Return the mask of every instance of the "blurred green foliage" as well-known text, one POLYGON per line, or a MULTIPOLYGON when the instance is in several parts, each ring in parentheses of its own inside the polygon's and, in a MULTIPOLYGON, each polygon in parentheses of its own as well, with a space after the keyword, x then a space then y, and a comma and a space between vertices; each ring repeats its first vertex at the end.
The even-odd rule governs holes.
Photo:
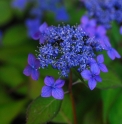
MULTIPOLYGON (((53 98, 46 99, 40 97, 40 91, 43 85, 44 85, 43 80, 46 75, 51 75, 58 79, 58 71, 54 70, 50 67, 46 70, 40 69, 40 77, 39 81, 34 81, 29 77, 24 76, 22 72, 27 63, 27 57, 30 52, 36 54, 35 50, 39 44, 35 41, 27 37, 27 33, 26 28, 24 24, 24 19, 28 16, 26 11, 21 12, 12 9, 10 5, 11 5, 11 0, 0 0, 0 28, 3 32, 3 35, 0 48, 0 110, 0 124, 26 124, 26 109, 29 104, 33 99, 38 98, 29 106, 28 112, 31 111, 28 115, 27 120, 29 120, 27 124, 36 124, 40 123, 44 120, 49 122, 52 118, 52 122, 59 123, 73 124, 73 117, 71 104, 68 93, 66 94, 64 100, 62 101, 55 100, 53 105, 53 98), (47 108, 47 104, 51 104, 49 108, 47 108), (61 109, 60 107, 61 101, 62 102, 61 109), (43 110, 43 114, 39 112, 43 110)), ((76 105, 78 124, 122 124, 122 59, 113 61, 110 60, 104 51, 103 53, 105 56, 105 62, 109 68, 109 72, 101 75, 103 82, 98 84, 96 89, 94 91, 90 91, 82 82, 74 86, 73 87, 74 96, 76 105)), ((85 13, 85 9, 79 6, 78 0, 72 0, 70 1, 66 0, 65 4, 70 16, 70 19, 68 23, 72 25, 80 23, 81 16, 85 13)), ((122 35, 119 34, 119 26, 115 23, 112 24, 112 29, 108 31, 108 35, 111 40, 112 45, 118 50, 122 56, 122 35)), ((46 13, 44 19, 49 25, 56 25, 58 24, 50 13, 46 13)), ((64 87, 67 89, 67 86, 64 87)))

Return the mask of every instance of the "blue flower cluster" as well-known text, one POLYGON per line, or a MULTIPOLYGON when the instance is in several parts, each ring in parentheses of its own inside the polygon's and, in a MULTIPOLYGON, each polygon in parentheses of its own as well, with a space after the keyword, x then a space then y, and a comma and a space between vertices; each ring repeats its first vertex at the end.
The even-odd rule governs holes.
POLYGON ((34 32, 37 32, 38 28, 39 27, 44 16, 45 12, 48 12, 46 11, 54 13, 55 17, 56 20, 59 21, 68 21, 69 17, 69 16, 65 8, 62 3, 64 2, 61 0, 14 0, 12 3, 12 7, 15 8, 17 8, 21 10, 24 10, 27 4, 31 4, 32 6, 31 10, 30 11, 30 16, 33 18, 29 18, 25 21, 27 22, 25 23, 28 30, 28 36, 30 37, 34 37, 32 36, 36 33, 34 32))
MULTIPOLYGON (((100 42, 92 37, 92 38, 82 30, 81 26, 72 26, 68 25, 58 26, 57 27, 53 26, 48 27, 46 23, 43 23, 39 28, 38 32, 34 35, 34 39, 39 41, 40 45, 39 50, 37 57, 37 59, 31 54, 29 54, 28 59, 28 64, 24 70, 23 73, 27 76, 31 75, 34 80, 36 80, 39 78, 39 74, 38 69, 41 68, 47 68, 49 64, 50 65, 55 69, 59 70, 60 77, 67 77, 69 73, 71 68, 74 68, 78 70, 78 71, 84 79, 88 80, 88 85, 91 90, 92 90, 96 87, 97 83, 102 81, 101 77, 100 76, 100 71, 105 72, 105 73, 109 71, 104 63, 104 58, 102 54, 98 55, 99 56, 96 55, 99 50, 99 52, 105 50, 106 50, 109 57, 113 60, 116 58, 120 58, 120 56, 118 52, 113 48, 111 46, 106 36, 104 40, 104 42, 100 42)), ((41 96, 43 97, 47 97, 52 96, 57 99, 63 99, 64 93, 62 89, 61 88, 64 84, 64 80, 58 79, 55 84, 54 82, 55 82, 53 77, 46 76, 45 81, 45 85, 42 90, 41 96)))
POLYGON ((87 10, 88 10, 88 14, 89 16, 94 18, 96 19, 98 23, 103 25, 107 28, 110 28, 111 24, 110 25, 111 21, 117 21, 119 24, 122 23, 122 1, 120 0, 101 0, 103 1, 99 0, 81 0, 84 4, 87 10))
POLYGON ((94 40, 94 39, 89 38, 89 37, 86 33, 82 31, 82 29, 77 26, 69 26, 71 25, 61 26, 59 25, 58 27, 52 26, 44 30, 46 31, 40 34, 43 36, 44 41, 39 48, 39 53, 38 58, 40 62, 40 66, 41 68, 45 68, 49 66, 47 65, 50 65, 55 69, 59 70, 61 76, 67 77, 69 72, 71 68, 76 67, 77 67, 78 71, 80 72, 84 70, 89 67, 89 65, 88 63, 91 58, 95 58, 96 56, 95 52, 98 51, 102 51, 103 49, 99 42, 94 40))

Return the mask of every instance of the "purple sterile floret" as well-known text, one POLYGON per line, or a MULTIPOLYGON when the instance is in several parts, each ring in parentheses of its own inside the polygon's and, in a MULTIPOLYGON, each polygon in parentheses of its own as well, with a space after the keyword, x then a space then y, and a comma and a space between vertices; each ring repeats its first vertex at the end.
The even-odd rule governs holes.
POLYGON ((51 76, 46 76, 44 80, 44 82, 46 86, 44 86, 42 87, 41 96, 44 97, 48 97, 52 96, 56 99, 60 99, 60 100, 64 98, 64 92, 62 88, 65 82, 64 80, 58 79, 55 81, 55 79, 51 76))
POLYGON ((35 40, 38 40, 38 38, 40 43, 44 43, 44 38, 42 34, 46 32, 45 31, 48 27, 47 23, 45 21, 39 28, 39 30, 34 34, 32 38, 35 40))
POLYGON ((38 59, 37 60, 33 54, 29 54, 28 57, 28 64, 25 68, 23 72, 23 74, 27 75, 25 76, 30 76, 30 74, 33 80, 38 80, 39 76, 39 71, 38 70, 40 66, 40 63, 38 59))
POLYGON ((91 68, 97 70, 100 74, 100 70, 103 72, 108 72, 108 70, 105 64, 103 64, 104 60, 104 56, 102 54, 97 56, 97 62, 96 60, 92 58, 93 59, 90 59, 89 63, 91 68))
POLYGON ((98 72, 95 70, 91 68, 91 72, 90 70, 85 70, 81 72, 81 76, 85 79, 88 80, 88 85, 91 90, 92 90, 96 87, 97 83, 97 82, 101 82, 102 81, 101 77, 100 77, 98 72))
POLYGON ((116 58, 121 58, 121 57, 117 51, 113 48, 112 47, 108 39, 109 38, 105 38, 104 45, 104 49, 107 50, 107 53, 109 57, 113 60, 116 58))

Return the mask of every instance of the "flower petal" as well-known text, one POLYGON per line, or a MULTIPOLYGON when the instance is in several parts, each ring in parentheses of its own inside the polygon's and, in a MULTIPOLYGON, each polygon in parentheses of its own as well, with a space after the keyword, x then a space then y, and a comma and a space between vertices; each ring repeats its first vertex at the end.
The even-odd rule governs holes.
POLYGON ((98 82, 102 82, 102 80, 100 76, 98 75, 97 75, 93 78, 98 82))
POLYGON ((44 83, 48 86, 52 86, 55 82, 54 78, 51 76, 46 76, 44 80, 44 83))
POLYGON ((41 96, 44 97, 50 97, 52 95, 52 91, 51 87, 47 86, 43 86, 41 92, 41 96))
POLYGON ((42 34, 48 26, 46 22, 44 22, 39 28, 39 30, 42 34))
POLYGON ((110 48, 107 52, 108 56, 113 60, 115 59, 115 55, 113 50, 111 49, 110 48))
POLYGON ((113 48, 113 51, 116 58, 121 58, 120 54, 113 48))
POLYGON ((45 40, 43 36, 40 36, 39 42, 40 44, 44 43, 45 40))
POLYGON ((105 64, 99 64, 99 67, 102 72, 108 72, 108 70, 105 64))
POLYGON ((38 80, 39 76, 39 71, 34 69, 32 69, 31 76, 33 80, 38 80))
POLYGON ((91 90, 93 90, 96 86, 97 83, 95 79, 94 78, 90 78, 89 82, 88 80, 88 85, 91 90))
POLYGON ((98 75, 100 72, 100 70, 98 64, 96 63, 97 64, 92 64, 91 66, 91 70, 92 74, 98 75))
POLYGON ((37 69, 40 67, 40 62, 37 58, 35 61, 35 65, 34 68, 37 69))
POLYGON ((91 77, 91 72, 89 70, 85 70, 81 72, 81 75, 84 79, 89 80, 91 77))
POLYGON ((101 53, 101 55, 98 55, 97 58, 97 62, 99 63, 103 63, 104 61, 104 57, 101 53))
POLYGON ((60 88, 64 85, 65 81, 60 79, 57 79, 55 83, 55 87, 58 88, 60 88))
POLYGON ((31 74, 32 69, 30 65, 27 65, 23 71, 23 75, 24 73, 27 77, 28 76, 31 74))
POLYGON ((32 38, 35 40, 38 40, 40 37, 40 32, 38 31, 33 35, 32 34, 32 38))
POLYGON ((28 57, 28 64, 33 67, 34 67, 36 58, 35 57, 33 54, 29 54, 28 57))
POLYGON ((52 89, 52 96, 56 99, 60 99, 60 100, 64 98, 64 92, 62 88, 54 88, 56 89, 52 89))

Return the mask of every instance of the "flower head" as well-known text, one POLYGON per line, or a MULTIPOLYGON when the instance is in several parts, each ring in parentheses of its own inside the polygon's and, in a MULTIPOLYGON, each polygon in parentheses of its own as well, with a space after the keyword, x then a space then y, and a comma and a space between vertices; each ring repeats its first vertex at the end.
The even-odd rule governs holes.
POLYGON ((24 70, 23 73, 24 74, 27 76, 30 76, 30 74, 33 80, 38 80, 39 76, 39 71, 38 70, 40 66, 40 64, 39 60, 37 60, 33 54, 29 54, 28 57, 28 64, 24 70))
POLYGON ((97 70, 95 71, 100 72, 100 70, 103 72, 108 72, 108 70, 105 64, 103 64, 104 60, 104 58, 102 54, 97 56, 97 61, 94 59, 93 58, 89 60, 89 63, 92 70, 97 70))
POLYGON ((52 96, 56 99, 60 99, 60 100, 64 98, 64 92, 62 88, 62 87, 64 84, 65 83, 64 80, 58 79, 55 81, 53 77, 49 76, 46 76, 44 80, 45 86, 42 87, 41 96, 44 97, 48 97, 52 96))
POLYGON ((97 83, 97 82, 101 82, 102 80, 100 76, 99 77, 99 72, 92 68, 91 67, 91 71, 89 70, 85 70, 81 72, 81 76, 85 79, 88 80, 88 85, 91 90, 92 90, 96 87, 97 83))

